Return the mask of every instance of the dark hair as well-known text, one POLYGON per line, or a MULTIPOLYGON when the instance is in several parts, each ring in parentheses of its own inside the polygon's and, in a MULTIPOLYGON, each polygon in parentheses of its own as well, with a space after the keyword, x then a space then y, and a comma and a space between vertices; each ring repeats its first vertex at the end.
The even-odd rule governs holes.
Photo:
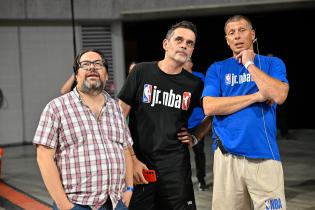
POLYGON ((166 35, 166 39, 170 39, 170 38, 173 34, 174 30, 178 28, 184 28, 189 29, 194 32, 194 33, 197 38, 197 29, 196 27, 192 22, 184 20, 185 21, 182 21, 172 26, 171 27, 168 31, 166 35))
POLYGON ((84 49, 86 50, 82 50, 76 57, 74 61, 73 68, 74 73, 77 74, 79 68, 80 62, 80 60, 82 56, 83 55, 88 52, 94 52, 98 54, 99 54, 102 59, 103 62, 107 72, 108 70, 108 62, 104 55, 100 50, 94 49, 84 49))
POLYGON ((231 17, 225 22, 224 31, 226 34, 226 28, 227 24, 230 24, 228 23, 238 21, 242 20, 245 20, 248 24, 251 29, 253 28, 252 23, 249 18, 243 15, 235 15, 231 17))

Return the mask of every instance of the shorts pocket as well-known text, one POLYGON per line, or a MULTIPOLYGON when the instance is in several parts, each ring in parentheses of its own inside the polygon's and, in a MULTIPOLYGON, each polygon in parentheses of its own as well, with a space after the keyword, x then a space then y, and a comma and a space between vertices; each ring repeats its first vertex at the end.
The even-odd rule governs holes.
POLYGON ((280 162, 272 160, 263 160, 265 161, 261 161, 258 165, 257 172, 257 187, 261 190, 267 193, 273 192, 274 191, 281 187, 281 183, 283 179, 283 175, 282 166, 280 162))

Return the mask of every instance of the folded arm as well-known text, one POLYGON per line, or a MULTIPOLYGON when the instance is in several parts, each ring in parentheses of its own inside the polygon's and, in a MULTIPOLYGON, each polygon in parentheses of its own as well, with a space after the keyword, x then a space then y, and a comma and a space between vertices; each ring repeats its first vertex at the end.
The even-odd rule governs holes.
POLYGON ((289 88, 288 84, 283 82, 268 75, 262 71, 256 66, 253 64, 248 67, 248 70, 256 84, 260 92, 269 100, 278 104, 283 104, 286 99, 288 94, 289 88))
POLYGON ((204 112, 206 116, 221 115, 226 115, 234 113, 254 103, 258 102, 262 102, 266 101, 266 98, 259 92, 255 92, 257 93, 247 95, 228 97, 213 97, 207 96, 203 98, 203 106, 204 112))
POLYGON ((266 99, 272 103, 274 102, 278 104, 283 104, 286 99, 288 94, 289 88, 288 84, 270 76, 257 67, 253 62, 254 58, 255 55, 253 50, 251 49, 250 49, 242 51, 235 57, 245 66, 248 62, 252 62, 247 67, 247 69, 250 74, 255 82, 258 88, 261 93, 266 99))

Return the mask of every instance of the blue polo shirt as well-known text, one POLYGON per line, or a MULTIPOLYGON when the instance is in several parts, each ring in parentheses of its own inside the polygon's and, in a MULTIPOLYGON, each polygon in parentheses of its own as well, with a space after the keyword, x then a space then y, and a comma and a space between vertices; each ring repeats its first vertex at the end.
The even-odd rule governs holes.
MULTIPOLYGON (((264 103, 255 103, 232 114, 228 115, 220 115, 214 116, 213 123, 213 139, 220 138, 224 147, 229 153, 250 158, 263 159, 273 159, 280 160, 280 157, 276 140, 276 103, 271 106, 264 103)), ((228 58, 228 59, 212 64, 207 71, 202 98, 206 96, 217 97, 221 97, 238 96, 252 94, 257 92, 258 88, 252 78, 247 69, 234 58, 228 58)), ((284 82, 288 83, 286 76, 286 69, 284 63, 279 58, 256 55, 254 61, 255 65, 270 76, 284 82)), ((214 150, 216 147, 216 140, 213 145, 214 150)))

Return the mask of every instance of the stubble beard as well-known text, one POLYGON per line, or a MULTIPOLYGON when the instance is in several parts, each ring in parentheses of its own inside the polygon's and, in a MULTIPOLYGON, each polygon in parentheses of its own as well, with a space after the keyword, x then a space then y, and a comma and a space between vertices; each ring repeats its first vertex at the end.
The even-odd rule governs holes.
POLYGON ((81 86, 81 92, 86 93, 84 94, 95 95, 93 96, 100 94, 103 90, 105 86, 105 83, 103 81, 99 80, 94 83, 91 82, 86 79, 85 79, 81 86))
POLYGON ((188 60, 188 56, 185 57, 180 55, 175 55, 174 58, 174 60, 178 62, 183 64, 188 60))

